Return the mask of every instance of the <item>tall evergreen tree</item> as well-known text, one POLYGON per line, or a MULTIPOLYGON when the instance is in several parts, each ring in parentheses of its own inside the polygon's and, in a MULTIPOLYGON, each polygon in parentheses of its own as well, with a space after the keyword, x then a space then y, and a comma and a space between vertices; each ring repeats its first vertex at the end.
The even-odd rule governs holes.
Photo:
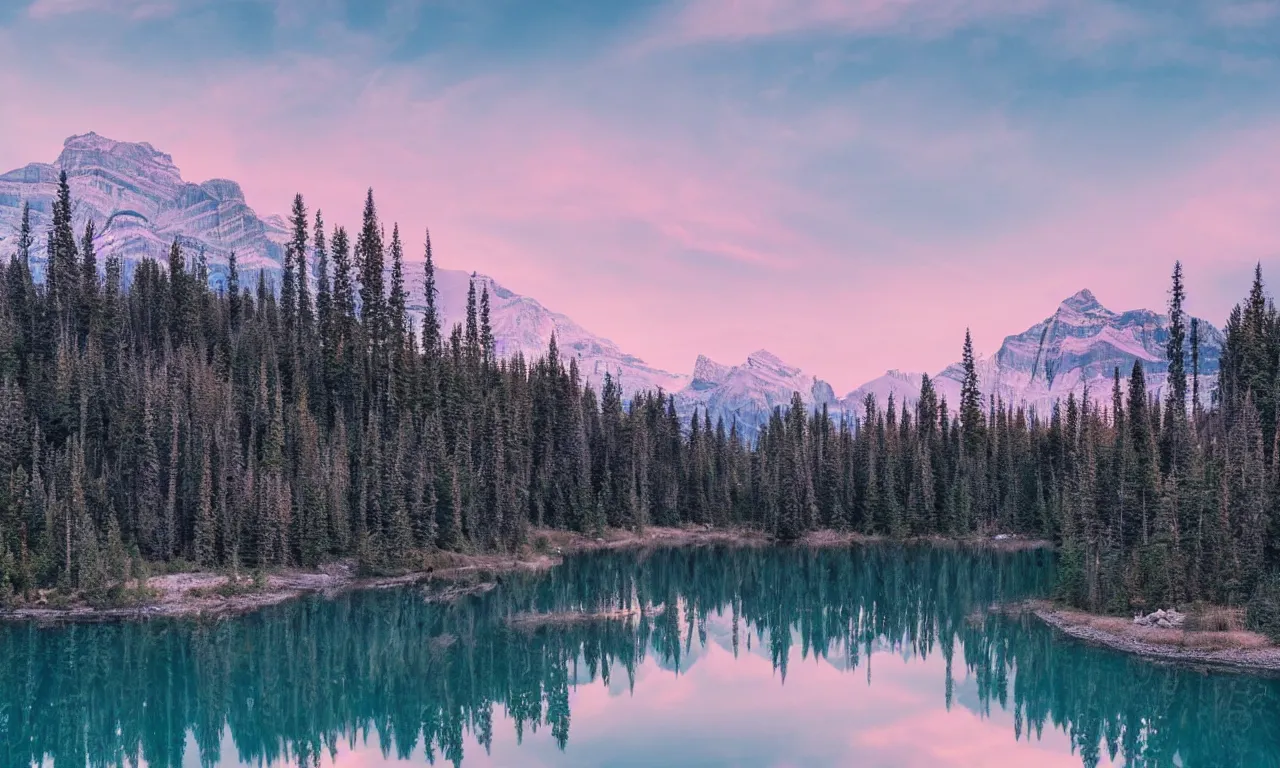
POLYGON ((316 321, 323 341, 327 344, 331 330, 331 297, 329 257, 323 219, 321 211, 317 210, 315 215, 313 237, 315 260, 313 279, 316 285, 316 321))
POLYGON ((1182 266, 1179 260, 1175 263, 1170 291, 1169 308, 1170 327, 1167 345, 1167 357, 1169 362, 1167 379, 1168 383, 1166 408, 1170 416, 1177 415, 1185 417, 1186 409, 1187 387, 1184 347, 1186 343, 1186 336, 1183 303, 1185 299, 1185 291, 1182 278, 1182 266))
POLYGON ((1190 323, 1191 380, 1192 404, 1192 417, 1198 416, 1201 408, 1200 395, 1200 342, 1199 319, 1192 317, 1190 323))
MULTIPOLYGON (((294 199, 290 223, 293 229, 293 235, 290 245, 294 255, 294 264, 296 271, 296 320, 300 346, 309 341, 315 318, 315 314, 312 304, 310 283, 312 278, 309 255, 311 250, 309 239, 309 222, 302 194, 297 194, 294 199)), ((318 240, 316 246, 323 244, 318 240)))
POLYGON ((366 352, 375 387, 379 387, 386 367, 387 310, 383 276, 384 266, 384 250, 381 227, 378 220, 372 189, 367 192, 362 225, 355 249, 355 262, 359 270, 360 313, 367 347, 366 352))
POLYGON ((81 261, 78 310, 78 331, 80 344, 86 343, 93 326, 99 298, 99 286, 97 261, 94 243, 95 235, 94 223, 91 219, 86 225, 80 247, 81 261))
POLYGON ((959 419, 966 443, 972 452, 982 443, 985 424, 981 403, 982 398, 971 336, 966 328, 962 360, 963 378, 961 392, 959 419))

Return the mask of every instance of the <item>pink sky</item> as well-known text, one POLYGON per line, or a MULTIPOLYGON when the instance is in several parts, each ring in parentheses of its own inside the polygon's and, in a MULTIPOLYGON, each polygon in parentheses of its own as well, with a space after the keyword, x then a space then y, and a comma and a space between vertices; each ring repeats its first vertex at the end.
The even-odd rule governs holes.
MULTIPOLYGON (((1041 740, 1015 740, 1011 716, 994 703, 991 718, 981 718, 962 707, 943 708, 941 681, 945 664, 940 654, 924 663, 887 652, 873 654, 873 685, 868 687, 864 671, 841 672, 822 660, 792 661, 783 686, 768 659, 743 652, 738 660, 727 650, 713 643, 690 669, 678 676, 648 659, 638 673, 635 694, 626 691, 625 679, 612 691, 598 682, 572 690, 569 749, 560 754, 548 731, 525 732, 525 745, 516 746, 515 729, 505 718, 495 717, 493 747, 489 754, 468 738, 463 764, 473 768, 488 765, 589 765, 608 754, 634 755, 645 746, 635 743, 662 732, 690 760, 700 755, 719 764, 792 765, 890 765, 901 768, 994 767, 1035 764, 1045 768, 1080 768, 1080 755, 1071 754, 1069 736, 1048 726, 1041 740)), ((334 768, 359 768, 382 764, 375 741, 368 749, 341 750, 334 768)), ((650 743, 655 760, 668 748, 650 743)))
MULTIPOLYGON (((170 23, 180 39, 186 7, 142 0, 108 8, 95 0, 42 0, 0 25, 0 47, 20 52, 41 33, 48 45, 0 72, 0 169, 54 159, 65 136, 92 130, 119 140, 148 141, 172 155, 187 179, 235 178, 259 214, 283 212, 297 190, 332 223, 354 223, 366 187, 373 186, 384 217, 399 222, 415 255, 428 224, 442 266, 485 272, 661 368, 688 373, 698 353, 732 364, 761 346, 829 381, 840 394, 890 368, 936 371, 957 358, 966 325, 982 353, 1050 314, 1060 300, 1087 286, 1112 310, 1162 306, 1172 262, 1184 260, 1191 310, 1218 324, 1247 288, 1252 263, 1274 266, 1280 243, 1280 108, 1265 97, 1236 103, 1215 95, 1273 85, 1271 62, 1233 37, 1209 38, 1174 19, 1093 1, 1059 25, 1064 6, 1050 0, 805 2, 784 12, 771 0, 701 0, 671 4, 617 26, 514 61, 508 49, 427 48, 413 57, 386 54, 409 44, 418 2, 394 1, 379 26, 367 27, 284 0, 273 4, 270 47, 232 56, 238 37, 167 63, 142 50, 122 51, 133 34, 170 23)), ((1221 36, 1260 32, 1275 20, 1269 4, 1218 6, 1202 26, 1221 36)))
MULTIPOLYGON (((689 760, 704 758, 715 763, 785 766, 849 765, 946 768, 1025 766, 1077 768, 1082 764, 1065 734, 1049 725, 1040 739, 1015 740, 1012 716, 993 703, 991 716, 983 718, 958 705, 945 711, 941 683, 946 664, 940 655, 906 662, 894 652, 877 652, 872 656, 873 684, 868 688, 864 668, 841 672, 822 660, 800 661, 796 652, 783 685, 768 659, 744 650, 736 660, 730 651, 711 642, 695 663, 678 675, 647 659, 638 672, 634 695, 626 690, 625 676, 619 676, 611 690, 598 681, 571 690, 571 725, 567 751, 559 752, 547 728, 525 732, 524 745, 516 745, 514 726, 496 708, 493 745, 489 754, 468 734, 464 751, 464 767, 597 765, 604 755, 649 755, 657 761, 672 748, 689 760), (659 733, 668 741, 658 745, 651 740, 659 733)), ((336 768, 365 768, 383 764, 374 735, 370 744, 354 750, 341 746, 336 760, 323 762, 336 768)))

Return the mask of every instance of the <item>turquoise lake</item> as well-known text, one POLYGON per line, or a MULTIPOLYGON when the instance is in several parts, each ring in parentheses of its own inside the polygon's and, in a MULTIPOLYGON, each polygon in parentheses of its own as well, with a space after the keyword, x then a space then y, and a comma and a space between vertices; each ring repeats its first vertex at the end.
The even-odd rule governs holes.
POLYGON ((307 598, 238 618, 57 626, 0 624, 0 766, 294 766, 457 765, 468 766, 1280 766, 1280 680, 1162 665, 1069 641, 1036 621, 988 612, 991 604, 1047 594, 1053 586, 1053 554, 1043 551, 1004 553, 926 546, 867 545, 845 549, 699 548, 583 554, 546 573, 499 575, 492 589, 441 602, 439 583, 307 598), (611 620, 528 621, 528 614, 631 613, 611 620))

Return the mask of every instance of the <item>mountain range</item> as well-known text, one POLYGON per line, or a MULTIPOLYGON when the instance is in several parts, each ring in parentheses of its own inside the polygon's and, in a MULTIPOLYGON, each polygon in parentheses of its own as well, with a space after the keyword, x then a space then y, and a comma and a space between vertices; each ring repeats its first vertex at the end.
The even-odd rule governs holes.
MULTIPOLYGON (((260 217, 246 203, 240 186, 232 180, 214 179, 198 183, 184 181, 170 156, 148 144, 116 141, 91 133, 69 137, 54 163, 33 163, 0 176, 0 255, 9 256, 16 248, 22 202, 30 203, 33 231, 40 233, 48 230, 60 172, 66 170, 73 200, 73 225, 78 232, 92 219, 96 227, 95 245, 101 259, 114 252, 124 260, 126 279, 133 265, 146 257, 164 261, 175 238, 189 253, 203 249, 214 282, 223 282, 229 254, 234 250, 241 271, 279 271, 290 232, 283 216, 260 217)), ((509 290, 487 276, 477 275, 477 291, 486 287, 491 295, 491 319, 498 354, 511 355, 518 351, 531 358, 545 354, 553 331, 562 352, 576 357, 585 379, 599 387, 606 371, 619 378, 628 395, 645 390, 679 391, 690 377, 664 372, 621 350, 612 342, 589 332, 568 317, 548 310, 535 300, 509 290)), ((442 269, 437 270, 438 304, 446 329, 464 320, 470 272, 442 269)), ((407 268, 410 308, 418 321, 424 304, 419 269, 407 268)), ((44 249, 33 251, 33 271, 43 275, 44 249)))
MULTIPOLYGON (((288 234, 286 221, 278 215, 260 216, 247 204, 240 186, 232 180, 184 181, 171 156, 147 144, 116 141, 91 133, 69 137, 54 163, 33 163, 0 176, 0 256, 15 251, 21 206, 29 201, 36 233, 48 230, 59 173, 66 170, 74 202, 73 224, 79 231, 92 219, 97 231, 95 243, 101 258, 114 251, 126 264, 126 276, 142 258, 164 260, 175 238, 189 251, 204 250, 214 283, 223 281, 228 257, 233 250, 243 270, 279 271, 288 234)), ((753 436, 775 407, 788 405, 796 391, 808 407, 824 407, 837 416, 860 416, 868 394, 883 406, 891 395, 897 403, 913 403, 919 396, 923 374, 891 370, 839 398, 828 383, 787 363, 763 349, 736 365, 725 365, 699 355, 690 376, 659 370, 533 299, 509 290, 489 276, 474 275, 478 288, 490 291, 492 323, 498 355, 522 353, 529 359, 544 354, 554 332, 562 355, 575 357, 584 378, 597 388, 609 372, 620 382, 626 398, 640 391, 660 389, 675 396, 678 411, 686 421, 696 412, 737 425, 745 437, 753 436)), ((996 355, 976 360, 982 392, 1045 412, 1057 401, 1087 388, 1104 397, 1116 367, 1126 376, 1136 358, 1143 361, 1151 394, 1160 394, 1167 376, 1168 316, 1144 309, 1115 313, 1103 307, 1089 290, 1082 290, 1063 301, 1047 319, 1018 334, 1007 336, 996 355)), ((438 302, 446 328, 464 319, 467 287, 474 274, 459 270, 438 269, 438 302)), ((1200 321, 1202 390, 1206 399, 1224 339, 1215 327, 1200 321)), ((953 408, 958 403, 963 371, 958 362, 933 375, 934 386, 953 408)), ((410 309, 420 315, 423 305, 420 280, 410 279, 410 309)), ((43 249, 37 247, 32 266, 38 276, 43 272, 43 249)))
MULTIPOLYGON (((993 357, 978 357, 975 362, 982 392, 1010 403, 1034 407, 1043 414, 1070 393, 1081 395, 1086 387, 1096 396, 1108 398, 1116 367, 1126 379, 1136 359, 1142 360, 1149 392, 1159 397, 1168 378, 1167 346, 1170 335, 1169 316, 1145 309, 1116 313, 1103 307, 1087 288, 1064 300, 1049 317, 1019 334, 1008 336, 993 357)), ((922 375, 893 370, 857 388, 839 402, 841 410, 854 410, 867 394, 873 394, 882 405, 891 393, 898 402, 918 399, 922 375)), ((1216 378, 1224 337, 1216 327, 1199 319, 1201 398, 1207 402, 1216 378)), ((936 390, 953 408, 959 401, 964 372, 960 363, 954 363, 931 377, 936 390)), ((1189 365, 1190 341, 1185 342, 1189 365)))

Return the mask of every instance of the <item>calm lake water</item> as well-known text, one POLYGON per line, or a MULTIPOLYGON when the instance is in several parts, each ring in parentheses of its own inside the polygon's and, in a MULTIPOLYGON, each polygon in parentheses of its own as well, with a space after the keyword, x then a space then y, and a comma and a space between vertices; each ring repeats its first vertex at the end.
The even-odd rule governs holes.
POLYGON ((504 575, 496 589, 445 603, 434 601, 429 586, 358 592, 332 600, 313 598, 223 621, 170 621, 61 627, 0 625, 0 765, 179 766, 453 764, 468 766, 884 766, 1280 765, 1280 680, 1167 667, 1066 641, 1036 622, 986 613, 990 603, 1046 593, 1052 582, 1052 556, 1045 552, 1002 554, 922 547, 871 546, 840 550, 702 548, 582 555, 543 575, 504 575), (595 611, 642 608, 636 619, 512 627, 509 617, 530 612, 595 611))

